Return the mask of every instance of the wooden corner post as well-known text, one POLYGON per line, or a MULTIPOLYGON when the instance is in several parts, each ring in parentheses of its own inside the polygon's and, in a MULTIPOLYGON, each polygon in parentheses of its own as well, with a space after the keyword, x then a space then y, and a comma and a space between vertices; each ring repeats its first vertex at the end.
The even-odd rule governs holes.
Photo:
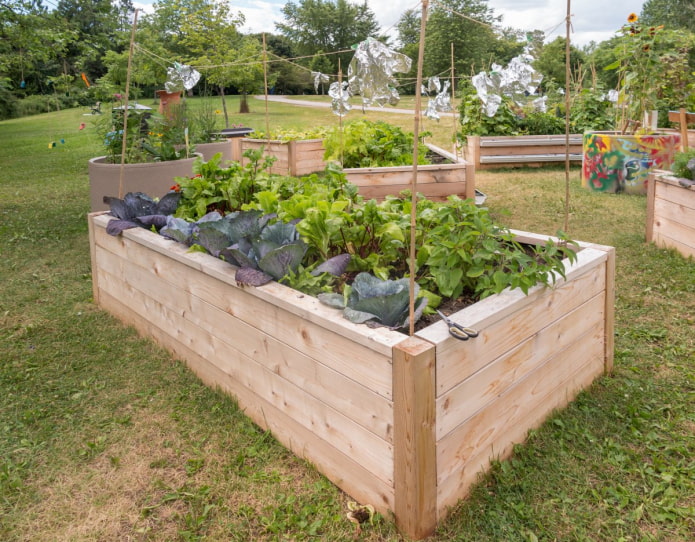
POLYGON ((435 346, 415 337, 410 337, 393 348, 394 457, 395 515, 397 527, 405 535, 414 539, 422 539, 434 532, 437 520, 436 485, 435 382, 435 346))

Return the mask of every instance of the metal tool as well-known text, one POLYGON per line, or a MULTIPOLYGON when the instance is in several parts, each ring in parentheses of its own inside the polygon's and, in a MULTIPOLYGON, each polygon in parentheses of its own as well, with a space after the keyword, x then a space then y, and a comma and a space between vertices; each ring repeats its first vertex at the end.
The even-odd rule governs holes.
POLYGON ((438 310, 436 311, 446 324, 447 324, 450 335, 460 340, 467 340, 470 338, 474 338, 478 336, 478 331, 474 329, 460 325, 461 324, 456 323, 438 310))

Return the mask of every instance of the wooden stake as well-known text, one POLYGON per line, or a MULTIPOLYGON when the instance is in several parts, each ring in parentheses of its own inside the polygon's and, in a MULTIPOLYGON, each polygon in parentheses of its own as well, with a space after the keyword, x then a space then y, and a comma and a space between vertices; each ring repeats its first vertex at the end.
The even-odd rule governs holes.
POLYGON ((453 116, 453 140, 454 154, 458 162, 458 147, 456 135, 457 127, 457 109, 455 105, 455 76, 454 53, 454 45, 452 41, 451 44, 451 102, 454 111, 453 116))
POLYGON ((134 43, 139 9, 134 10, 133 26, 132 24, 129 52, 124 102, 123 120, 122 148, 119 181, 119 189, 118 193, 121 200, 124 196, 124 171, 127 142, 127 127, 129 104, 129 92, 132 67, 132 60, 134 52, 134 43))
POLYGON ((570 53, 571 10, 571 0, 567 0, 566 31, 566 48, 565 52, 566 70, 565 101, 565 201, 564 233, 567 233, 569 229, 570 189, 570 142, 570 80, 571 76, 570 53))
POLYGON ((266 37, 265 33, 262 34, 263 52, 263 57, 264 79, 265 103, 265 110, 266 132, 266 136, 269 140, 270 136, 269 122, 268 101, 268 89, 267 66, 267 58, 266 37))
POLYGON ((419 139, 419 122, 421 110, 422 63, 423 65, 426 22, 428 5, 429 0, 423 0, 422 7, 421 24, 416 87, 414 125, 413 172, 411 186, 411 217, 410 226, 411 230, 410 241, 410 259, 409 266, 410 280, 409 285, 410 289, 409 324, 409 336, 414 335, 415 291, 416 231, 417 182, 418 147, 419 139))

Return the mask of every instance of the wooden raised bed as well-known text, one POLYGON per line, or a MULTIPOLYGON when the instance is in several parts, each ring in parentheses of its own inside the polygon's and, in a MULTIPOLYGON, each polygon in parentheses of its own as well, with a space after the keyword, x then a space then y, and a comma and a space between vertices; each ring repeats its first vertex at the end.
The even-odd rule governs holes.
POLYGON ((249 161, 242 154, 250 149, 258 150, 263 149, 265 155, 275 156, 276 160, 269 171, 276 174, 295 176, 301 176, 325 170, 326 163, 323 158, 325 152, 322 139, 295 140, 288 141, 242 138, 238 143, 240 160, 243 165, 249 161))
MULTIPOLYGON (((552 163, 564 163, 566 152, 566 135, 538 135, 536 136, 468 136, 466 158, 476 169, 484 169, 505 167, 540 166, 552 163)), ((582 162, 582 134, 571 134, 569 144, 570 162, 582 162)))
MULTIPOLYGON (((417 170, 417 192, 434 201, 442 201, 451 195, 457 195, 463 199, 475 198, 475 168, 469 163, 433 145, 427 144, 430 151, 446 159, 449 163, 418 165, 417 170)), ((395 167, 361 168, 348 168, 344 169, 348 181, 359 187, 359 193, 367 199, 383 200, 387 195, 398 195, 402 190, 410 190, 413 176, 413 166, 397 166, 395 167)))
MULTIPOLYGON (((480 337, 464 342, 451 338, 441 321, 410 337, 387 329, 352 324, 315 299, 274 282, 258 288, 240 288, 234 280, 235 267, 205 254, 187 252, 187 248, 144 229, 128 229, 118 238, 104 233, 110 216, 96 213, 89 216, 94 300, 103 308, 170 350, 206 382, 233 395, 250 418, 298 455, 306 459, 353 498, 384 513, 393 512, 399 529, 410 538, 429 536, 451 506, 467 494, 478 473, 488 468, 490 460, 503 458, 556 408, 561 408, 599 376, 613 367, 614 248, 583 244, 576 263, 566 265, 567 277, 552 288, 533 287, 527 296, 517 290, 491 296, 453 315, 453 319, 479 329, 480 337)), ((540 235, 520 234, 522 241, 542 242, 540 235)))
POLYGON ((658 247, 675 249, 685 257, 695 257, 695 185, 685 186, 681 185, 679 178, 674 176, 669 171, 657 170, 650 173, 648 182, 646 238, 647 242, 654 242, 658 247))

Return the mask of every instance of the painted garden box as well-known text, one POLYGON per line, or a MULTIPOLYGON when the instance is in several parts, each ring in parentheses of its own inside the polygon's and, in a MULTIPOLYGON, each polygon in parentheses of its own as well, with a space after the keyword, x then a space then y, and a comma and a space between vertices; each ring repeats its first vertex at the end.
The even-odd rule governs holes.
MULTIPOLYGON (((613 353, 614 248, 581 243, 576 262, 566 261, 566 275, 553 288, 535 287, 526 295, 519 291, 505 291, 468 307, 452 316, 455 321, 477 328, 481 334, 474 340, 456 341, 440 321, 410 337, 391 330, 353 324, 317 300, 273 281, 259 288, 239 288, 234 279, 235 267, 211 256, 187 251, 186 247, 142 228, 127 230, 118 238, 105 234, 109 215, 93 213, 89 217, 94 299, 98 305, 182 359, 206 383, 235 396, 244 412, 296 454, 306 459, 353 498, 384 513, 393 512, 400 531, 413 539, 429 536, 450 507, 467 494, 478 473, 486 469, 491 459, 508 457, 514 444, 524 441, 528 430, 541 424, 554 409, 563 407, 598 376, 611 369, 613 353)), ((543 243, 541 236, 518 232, 519 241, 543 243)))

